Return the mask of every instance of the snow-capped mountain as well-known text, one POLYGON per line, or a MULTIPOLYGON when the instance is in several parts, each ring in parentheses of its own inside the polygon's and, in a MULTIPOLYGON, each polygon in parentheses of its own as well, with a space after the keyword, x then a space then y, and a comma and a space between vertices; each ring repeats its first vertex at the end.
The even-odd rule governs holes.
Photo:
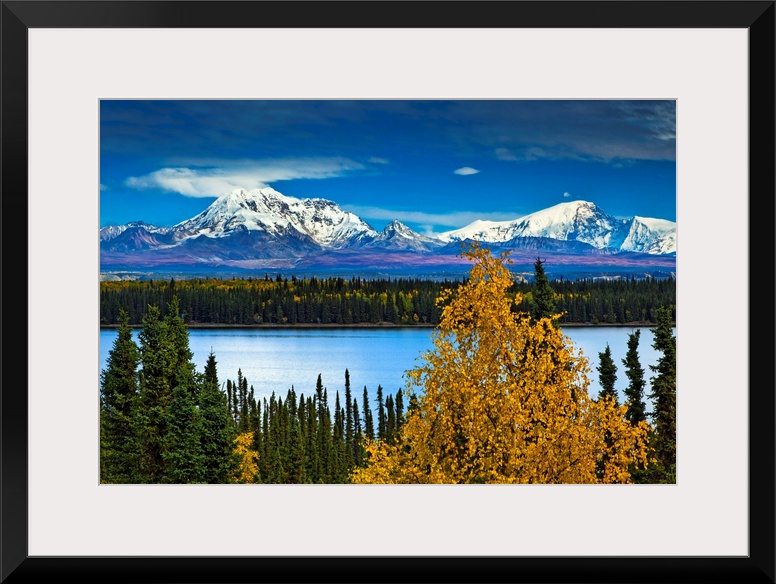
POLYGON ((619 249, 626 251, 637 251, 652 254, 667 254, 676 252, 676 223, 661 219, 639 217, 635 216, 630 223, 629 231, 619 249))
POLYGON ((665 272, 675 269, 676 223, 667 220, 641 217, 619 219, 609 215, 592 203, 585 201, 565 202, 511 221, 497 222, 481 220, 433 238, 416 232, 396 219, 379 232, 356 215, 341 209, 337 203, 321 198, 301 199, 283 195, 271 188, 249 190, 240 189, 226 193, 195 217, 169 227, 158 227, 139 221, 100 229, 101 266, 107 269, 111 266, 229 266, 250 270, 268 267, 311 270, 316 266, 334 269, 338 266, 361 266, 370 270, 399 269, 431 271, 452 266, 458 271, 465 262, 460 260, 461 242, 468 239, 486 242, 501 250, 508 250, 531 266, 539 252, 558 264, 607 267, 627 266, 629 270, 658 269, 665 272))
POLYGON ((389 249, 411 250, 423 252, 428 252, 445 245, 445 243, 437 239, 420 234, 416 232, 396 219, 384 228, 382 232, 376 235, 371 239, 364 241, 363 246, 368 248, 371 247, 379 247, 389 249))
POLYGON ((337 248, 346 246, 363 236, 376 236, 377 232, 353 213, 343 211, 336 203, 323 199, 299 199, 283 195, 270 187, 248 191, 240 189, 221 196, 204 211, 193 218, 175 225, 172 229, 177 239, 182 240, 203 235, 210 237, 225 237, 239 231, 263 231, 270 235, 281 237, 295 230, 298 236, 309 237, 312 242, 321 246, 337 248))
POLYGON ((498 222, 478 220, 465 227, 440 234, 439 239, 449 242, 469 239, 495 243, 504 243, 516 238, 535 237, 587 243, 596 248, 658 254, 675 253, 675 241, 676 223, 667 220, 636 217, 628 219, 619 219, 607 214, 594 204, 585 200, 562 203, 511 221, 498 222))
POLYGON ((169 233, 170 229, 169 227, 158 227, 147 224, 142 221, 135 221, 122 225, 112 225, 104 227, 100 229, 100 241, 109 241, 119 236, 127 230, 133 228, 141 228, 150 233, 157 233, 164 234, 169 233))

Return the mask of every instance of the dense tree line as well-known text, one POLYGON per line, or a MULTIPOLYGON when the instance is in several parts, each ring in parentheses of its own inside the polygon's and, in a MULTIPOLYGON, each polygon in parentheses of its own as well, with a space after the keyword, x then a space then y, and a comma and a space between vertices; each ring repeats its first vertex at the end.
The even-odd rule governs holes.
MULTIPOLYGON (((558 323, 584 323, 597 324, 601 323, 618 324, 634 322, 652 324, 658 323, 657 311, 662 308, 669 308, 675 321, 676 289, 676 282, 673 277, 663 278, 600 280, 589 279, 570 281, 561 279, 552 281, 552 286, 555 310, 561 314, 558 323)), ((530 302, 534 286, 524 283, 517 286, 517 290, 525 295, 524 303, 530 302)), ((528 308, 528 304, 521 304, 516 309, 523 310, 528 308)))
MULTIPOLYGON (((187 324, 334 324, 338 325, 390 323, 401 325, 439 325, 441 312, 436 300, 443 291, 462 285, 466 281, 412 279, 310 278, 265 278, 228 279, 152 280, 100 282, 100 315, 102 325, 118 325, 120 310, 126 311, 131 325, 140 324, 148 305, 158 306, 162 315, 166 315, 173 295, 178 298, 182 316, 187 324)), ((657 309, 675 306, 676 287, 674 278, 659 279, 589 280, 554 280, 551 289, 545 275, 543 281, 514 281, 507 292, 512 298, 520 296, 521 302, 513 306, 513 311, 531 311, 537 302, 561 314, 558 323, 622 324, 635 322, 653 324, 657 322, 657 309)))
POLYGON ((236 381, 228 380, 225 385, 230 417, 234 422, 237 435, 244 438, 246 444, 241 454, 255 459, 250 472, 244 474, 241 482, 296 484, 300 483, 329 484, 349 483, 353 469, 365 463, 365 443, 376 440, 392 443, 402 424, 404 417, 403 395, 401 391, 384 396, 382 386, 377 387, 378 404, 370 405, 367 386, 363 388, 361 403, 351 389, 349 373, 346 368, 344 394, 336 391, 332 399, 319 374, 314 390, 307 397, 292 387, 286 393, 285 398, 274 393, 258 402, 253 396, 253 388, 239 370, 236 381), (378 423, 373 420, 376 410, 378 423))
POLYGON ((284 279, 279 276, 274 279, 206 279, 157 281, 151 280, 124 282, 102 282, 100 287, 101 305, 101 323, 116 324, 120 309, 128 312, 131 324, 139 324, 148 304, 158 305, 164 313, 173 295, 179 298, 180 308, 187 323, 252 324, 348 324, 388 322, 398 324, 437 324, 439 317, 435 301, 441 289, 454 283, 414 279, 377 280, 332 278, 284 279))

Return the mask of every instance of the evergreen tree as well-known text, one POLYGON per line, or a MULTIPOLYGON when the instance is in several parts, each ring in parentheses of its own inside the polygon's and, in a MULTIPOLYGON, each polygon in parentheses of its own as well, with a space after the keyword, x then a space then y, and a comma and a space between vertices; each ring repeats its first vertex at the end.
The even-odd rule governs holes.
POLYGON ((321 475, 318 480, 324 484, 328 484, 332 481, 333 461, 333 453, 332 424, 330 410, 328 404, 328 399, 327 388, 324 387, 320 423, 318 428, 319 432, 318 446, 320 454, 322 469, 321 475))
POLYGON ((378 440, 385 440, 386 432, 386 419, 385 406, 383 398, 383 389, 381 385, 378 385, 377 390, 377 408, 378 420, 378 440))
POLYGON ((657 325, 652 331, 654 337, 652 347, 661 354, 656 365, 649 368, 656 374, 652 379, 652 390, 650 396, 654 403, 652 416, 655 435, 654 450, 657 461, 658 482, 675 483, 676 463, 676 341, 672 329, 673 325, 671 310, 662 307, 656 310, 657 325))
POLYGON ((181 372, 179 382, 174 386, 172 401, 167 411, 167 431, 164 438, 162 456, 165 461, 165 472, 160 482, 179 484, 201 483, 204 479, 204 457, 202 453, 200 415, 194 397, 195 391, 188 386, 192 380, 185 372, 181 372))
POLYGON ((396 417, 394 405, 393 397, 390 393, 386 398, 386 411, 385 434, 385 440, 390 443, 393 443, 394 436, 397 429, 396 417))
POLYGON ((196 392, 197 388, 196 384, 192 383, 195 371, 195 365, 192 360, 194 355, 190 349, 188 329, 180 312, 179 300, 177 296, 173 296, 168 306, 168 311, 164 319, 166 327, 165 333, 173 353, 172 357, 175 382, 171 383, 174 388, 179 377, 191 392, 196 392))
POLYGON ((239 388, 240 403, 239 408, 239 416, 238 433, 248 432, 249 427, 248 413, 249 411, 248 384, 247 379, 242 374, 241 370, 238 370, 239 388))
POLYGON ((100 395, 101 411, 100 416, 101 438, 101 483, 131 483, 135 480, 137 463, 135 437, 132 421, 138 389, 138 368, 140 360, 139 348, 133 339, 127 311, 120 309, 118 335, 108 356, 105 369, 101 373, 100 395))
POLYGON ((315 392, 316 401, 317 407, 317 416, 319 425, 322 425, 326 405, 324 397, 324 387, 323 387, 321 374, 319 373, 317 377, 315 392))
POLYGON ((363 396, 363 403, 362 407, 363 409, 365 429, 364 433, 367 440, 372 441, 375 439, 373 416, 369 403, 367 387, 364 385, 363 396))
POLYGON ((290 484, 302 484, 307 482, 305 462, 305 446, 304 437, 299 420, 296 416, 290 417, 289 442, 289 457, 287 475, 287 482, 290 484))
POLYGON ((205 365, 201 389, 199 393, 200 428, 200 448, 203 457, 201 481, 210 484, 221 484, 230 482, 239 462, 234 453, 233 445, 236 435, 233 421, 230 414, 227 400, 225 395, 219 388, 216 360, 212 350, 205 365))
POLYGON ((611 397, 614 401, 619 406, 617 392, 615 388, 615 383, 617 378, 616 374, 617 368, 612 358, 611 349, 607 342, 604 352, 599 352, 599 364, 596 368, 599 374, 599 382, 602 388, 599 393, 599 398, 606 396, 611 397))
POLYGON ((352 400, 349 371, 346 368, 345 373, 345 432, 345 438, 346 464, 349 468, 353 466, 354 446, 354 436, 352 400))
POLYGON ((159 308, 150 304, 142 322, 143 328, 139 335, 142 368, 140 372, 140 377, 137 412, 133 418, 135 435, 137 436, 139 481, 146 483, 161 483, 166 473, 166 461, 163 455, 165 448, 164 442, 168 428, 168 410, 173 398, 173 390, 177 381, 176 362, 176 353, 167 336, 167 323, 161 320, 159 308))
POLYGON ((404 417, 403 398, 403 393, 401 389, 399 389, 396 394, 395 401, 396 414, 397 426, 399 430, 403 422, 404 417))
POLYGON ((233 390, 232 385, 232 381, 229 379, 227 379, 226 385, 227 405, 230 417, 234 423, 234 419, 232 413, 232 394, 233 390))
POLYGON ((644 370, 640 363, 638 351, 641 330, 637 329, 633 333, 629 334, 627 345, 628 349, 626 356, 622 361, 629 384, 624 393, 628 408, 626 414, 626 418, 634 425, 646 420, 646 406, 643 399, 645 385, 644 376, 644 370))
MULTIPOLYGON (((644 377, 644 371, 640 364, 638 350, 641 330, 637 330, 629 335, 627 344, 628 350, 622 362, 626 369, 626 375, 629 380, 629 385, 624 391, 627 408, 625 417, 634 426, 646 421, 646 407, 643 398, 645 384, 644 377)), ((633 467, 630 472, 635 483, 642 484, 650 482, 650 469, 642 469, 633 467)), ((653 441, 652 431, 650 427, 650 442, 653 441)))
POLYGON ((345 413, 341 406, 338 390, 335 395, 335 407, 333 433, 333 447, 331 453, 332 465, 331 475, 333 482, 342 483, 347 475, 349 469, 346 462, 345 427, 344 421, 345 413))
POLYGON ((273 390, 268 405, 268 430, 266 440, 266 451, 264 463, 261 469, 262 476, 265 482, 276 484, 285 482, 285 471, 283 467, 282 445, 278 412, 279 408, 278 400, 273 390))
POLYGON ((363 458, 363 441, 364 437, 362 431, 361 422, 357 400, 354 396, 352 410, 354 418, 354 431, 353 454, 353 466, 359 466, 363 458))
POLYGON ((238 369, 238 383, 232 382, 232 400, 230 406, 230 410, 231 416, 237 426, 239 426, 239 396, 241 385, 239 377, 240 372, 238 369))
POLYGON ((314 483, 318 483, 322 472, 321 467, 320 453, 317 447, 318 433, 317 410, 317 400, 316 396, 309 397, 305 409, 307 415, 306 432, 306 450, 307 454, 306 463, 306 475, 309 482, 314 483))
POLYGON ((543 266, 544 262, 538 257, 534 263, 535 279, 535 287, 533 294, 532 318, 536 321, 545 318, 552 319, 555 315, 555 310, 554 291, 550 285, 543 266))
MULTIPOLYGON (((616 375, 616 367, 612 358, 610 346, 607 344, 604 351, 599 353, 599 364, 596 368, 599 374, 599 382, 602 388, 599 393, 598 399, 601 401, 609 399, 616 406, 618 406, 618 397, 615 389, 616 375)), ((607 466, 610 462, 609 450, 613 447, 613 437, 610 431, 606 430, 604 438, 607 450, 598 461, 597 471, 599 478, 603 478, 605 474, 607 466)))

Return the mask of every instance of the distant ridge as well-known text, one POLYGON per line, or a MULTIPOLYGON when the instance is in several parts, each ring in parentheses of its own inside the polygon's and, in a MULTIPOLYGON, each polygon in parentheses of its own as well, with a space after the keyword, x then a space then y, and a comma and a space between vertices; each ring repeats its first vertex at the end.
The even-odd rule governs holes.
POLYGON ((419 234, 396 219, 379 232, 358 216, 342 209, 333 201, 319 198, 302 199, 286 196, 271 188, 250 190, 238 189, 225 194, 196 216, 169 227, 157 227, 141 221, 100 228, 101 269, 172 266, 230 267, 248 269, 275 267, 290 270, 300 268, 313 269, 317 265, 334 269, 339 265, 372 270, 404 268, 419 271, 436 270, 443 266, 458 266, 462 263, 454 257, 460 252, 462 241, 475 240, 503 249, 550 252, 568 264, 574 257, 579 265, 605 261, 611 266, 639 263, 669 268, 676 263, 676 223, 662 219, 641 217, 615 218, 587 200, 566 202, 508 221, 478 220, 462 228, 443 233, 435 237, 419 234))

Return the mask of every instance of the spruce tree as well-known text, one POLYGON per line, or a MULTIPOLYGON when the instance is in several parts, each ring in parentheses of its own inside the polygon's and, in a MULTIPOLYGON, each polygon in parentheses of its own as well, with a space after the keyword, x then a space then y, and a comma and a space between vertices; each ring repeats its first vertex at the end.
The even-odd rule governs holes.
POLYGON ((657 460, 658 482, 675 483, 676 463, 676 341, 672 329, 673 325, 671 310, 662 307, 656 310, 657 325, 652 331, 654 338, 652 347, 661 354, 656 365, 649 368, 656 374, 652 379, 652 390, 650 396, 654 402, 652 416, 655 435, 654 450, 657 460))
POLYGON ((403 398, 403 393, 401 389, 399 389, 396 394, 395 401, 396 416, 397 430, 400 429, 403 422, 404 417, 403 398))
POLYGON ((162 482, 181 484, 202 482, 203 473, 201 447, 201 420, 198 400, 199 386, 193 356, 189 343, 189 332, 182 316, 177 295, 173 295, 164 319, 167 342, 172 353, 171 374, 172 400, 167 409, 167 433, 164 440, 164 450, 162 455, 166 463, 165 473, 162 482))
POLYGON ((318 483, 321 475, 321 467, 320 454, 317 446, 318 434, 317 411, 317 398, 313 396, 307 399, 307 404, 305 408, 307 417, 306 430, 307 435, 306 440, 306 450, 307 454, 306 465, 306 475, 309 482, 314 483, 318 483))
POLYGON ((195 391, 189 387, 191 379, 182 371, 181 376, 172 393, 172 401, 167 410, 167 431, 164 438, 162 456, 165 462, 165 471, 160 482, 177 484, 204 483, 204 459, 201 440, 202 435, 200 413, 194 398, 195 391))
POLYGON ((290 417, 289 440, 289 449, 288 466, 286 479, 288 484, 302 484, 307 482, 305 463, 305 450, 304 437, 299 420, 296 416, 290 417))
POLYGON ((322 473, 319 479, 321 483, 328 484, 331 482, 333 469, 332 465, 333 459, 333 454, 332 423, 330 409, 328 405, 328 397, 327 388, 324 387, 323 394, 323 406, 321 409, 321 415, 319 429, 319 439, 318 444, 322 467, 322 473))
POLYGON ((353 453, 353 466, 359 466, 363 458, 363 436, 357 400, 354 396, 352 410, 354 418, 354 430, 353 453))
POLYGON ((599 393, 599 399, 607 396, 611 397, 618 406, 618 399, 617 392, 615 388, 615 384, 617 377, 616 373, 617 369, 612 357, 611 350, 609 344, 607 343, 604 351, 598 353, 599 357, 599 364, 596 368, 599 374, 599 382, 602 388, 599 393))
MULTIPOLYGON (((610 400, 616 406, 618 406, 618 397, 615 389, 616 375, 616 367, 612 358, 610 346, 607 344, 604 351, 598 353, 599 357, 599 364, 596 368, 599 374, 599 382, 602 388, 599 393, 598 399, 601 401, 610 400)), ((604 435, 604 439, 607 451, 602 456, 597 465, 597 473, 600 478, 604 478, 606 467, 610 462, 610 456, 607 450, 611 449, 613 442, 613 435, 607 430, 604 435)))
POLYGON ((210 484, 221 484, 230 482, 239 462, 234 453, 234 441, 236 435, 226 396, 219 388, 216 360, 212 350, 205 365, 199 397, 200 425, 200 447, 203 457, 203 463, 202 482, 210 484))
POLYGON ((268 403, 268 429, 266 443, 266 453, 264 459, 264 464, 261 471, 264 482, 275 484, 285 482, 283 463, 281 450, 282 446, 280 434, 280 426, 278 411, 278 400, 273 390, 268 403))
POLYGON ((377 395, 378 433, 378 440, 385 440, 386 434, 386 419, 385 406, 383 398, 383 389, 381 385, 378 385, 377 390, 377 395))
POLYGON ((140 360, 139 348, 133 339, 127 311, 121 309, 119 313, 119 322, 118 335, 108 356, 105 369, 101 373, 100 395, 101 411, 100 415, 101 437, 101 483, 130 483, 135 481, 137 463, 135 437, 132 420, 138 389, 138 368, 140 360))
POLYGON ((242 433, 248 431, 249 425, 248 414, 249 410, 248 387, 247 378, 243 377, 241 371, 238 371, 239 376, 241 381, 240 382, 239 394, 240 398, 239 413, 238 433, 242 433))
POLYGON ((626 414, 626 418, 634 425, 646 420, 646 407, 643 399, 645 386, 644 371, 640 363, 638 349, 641 331, 638 329, 629 335, 627 344, 628 350, 625 358, 621 361, 625 367, 625 373, 629 381, 629 385, 624 391, 624 393, 628 408, 626 414))
POLYGON ((173 365, 174 372, 173 376, 176 380, 170 385, 175 386, 178 378, 184 381, 191 392, 197 392, 197 386, 192 382, 195 370, 192 351, 190 350, 188 329, 180 313, 179 299, 174 295, 168 307, 168 311, 164 319, 166 326, 165 332, 173 354, 173 365))
POLYGON ((393 443, 393 439, 397 428, 396 418, 393 397, 390 393, 386 398, 386 412, 385 435, 385 440, 389 443, 393 443))
POLYGON ((140 372, 139 392, 137 402, 138 408, 133 419, 135 436, 137 436, 139 481, 146 483, 161 483, 166 473, 166 461, 163 455, 165 447, 164 443, 168 428, 168 410, 173 398, 173 390, 177 380, 176 371, 176 355, 167 335, 167 323, 161 320, 159 308, 151 304, 142 320, 142 330, 139 335, 142 368, 140 372))
POLYGON ((335 395, 335 407, 333 431, 333 447, 331 451, 332 467, 331 476, 333 482, 339 483, 344 482, 344 478, 347 474, 349 470, 346 460, 345 427, 344 421, 345 413, 341 405, 338 390, 335 395))
POLYGON ((537 258, 534 264, 535 278, 535 287, 533 293, 533 300, 531 314, 533 319, 537 321, 543 318, 552 318, 555 314, 554 292, 550 284, 543 267, 544 261, 539 258, 537 258))
POLYGON ((350 383, 349 369, 345 369, 345 393, 344 397, 345 401, 345 453, 346 459, 345 464, 349 469, 353 464, 353 451, 354 437, 353 420, 352 397, 350 383))
POLYGON ((232 385, 232 381, 227 378, 226 385, 227 405, 230 417, 234 423, 234 419, 232 415, 232 394, 233 390, 232 385))
POLYGON ((364 415, 365 433, 365 438, 371 441, 375 439, 373 419, 373 415, 369 405, 367 386, 364 386, 363 395, 363 402, 362 406, 364 415))

